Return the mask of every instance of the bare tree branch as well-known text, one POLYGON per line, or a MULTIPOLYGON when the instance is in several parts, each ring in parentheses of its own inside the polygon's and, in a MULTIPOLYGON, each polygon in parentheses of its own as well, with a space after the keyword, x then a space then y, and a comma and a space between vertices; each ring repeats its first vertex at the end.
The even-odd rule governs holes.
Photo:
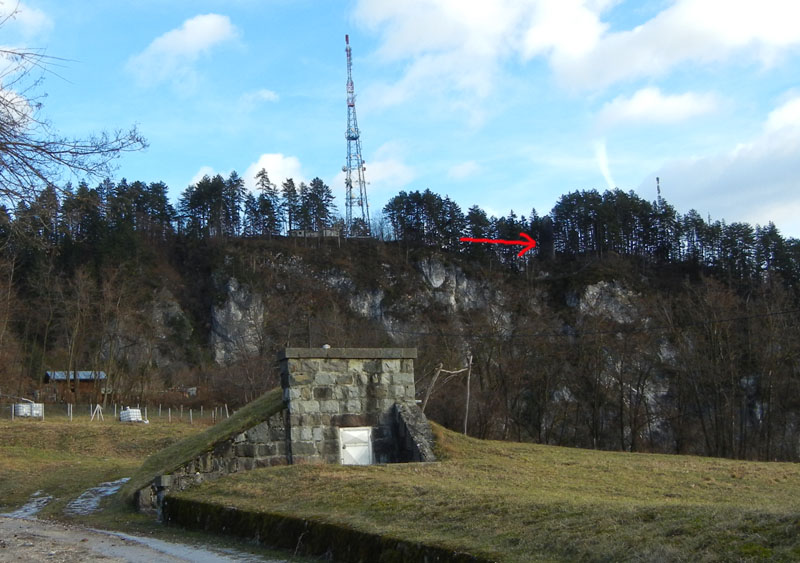
MULTIPOLYGON (((84 139, 66 137, 57 133, 49 122, 39 115, 45 95, 38 93, 44 76, 63 59, 47 56, 42 50, 4 47, 0 49, 0 201, 13 207, 21 201, 31 201, 43 187, 53 186, 66 175, 84 178, 98 178, 110 175, 112 162, 123 153, 143 149, 148 145, 135 126, 129 130, 117 130, 112 133, 103 132, 84 139)), ((13 16, 14 12, 0 20, 0 28, 13 16)))

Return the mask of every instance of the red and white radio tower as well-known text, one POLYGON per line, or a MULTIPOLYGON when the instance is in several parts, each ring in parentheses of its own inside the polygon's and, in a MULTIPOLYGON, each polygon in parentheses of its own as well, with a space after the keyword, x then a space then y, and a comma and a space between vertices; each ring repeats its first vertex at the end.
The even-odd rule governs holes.
POLYGON ((351 49, 348 35, 346 35, 347 77, 347 97, 348 119, 345 135, 347 142, 347 159, 346 164, 342 169, 346 174, 345 184, 346 190, 346 226, 348 236, 370 236, 370 221, 365 179, 364 174, 365 166, 362 154, 360 135, 356 115, 354 86, 352 78, 352 64, 351 49))

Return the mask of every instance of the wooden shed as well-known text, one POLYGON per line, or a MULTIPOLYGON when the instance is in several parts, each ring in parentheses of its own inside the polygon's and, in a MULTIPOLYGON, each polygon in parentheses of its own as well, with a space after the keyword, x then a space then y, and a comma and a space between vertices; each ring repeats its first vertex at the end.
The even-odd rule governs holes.
POLYGON ((95 397, 102 394, 107 391, 106 386, 107 375, 102 371, 72 370, 74 371, 45 371, 44 384, 52 386, 56 396, 59 399, 66 396, 89 397, 95 397))

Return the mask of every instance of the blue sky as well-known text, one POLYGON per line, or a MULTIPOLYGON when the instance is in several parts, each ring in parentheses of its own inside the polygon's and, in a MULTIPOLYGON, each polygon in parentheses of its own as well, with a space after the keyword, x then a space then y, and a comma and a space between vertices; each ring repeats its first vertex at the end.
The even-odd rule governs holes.
MULTIPOLYGON (((249 182, 262 165, 277 184, 287 176, 307 181, 318 175, 333 188, 343 213, 346 110, 344 34, 350 34, 358 111, 372 216, 399 190, 429 189, 458 201, 464 210, 475 203, 494 214, 549 212, 561 194, 578 189, 619 187, 655 200, 655 177, 660 176, 663 195, 683 213, 693 208, 710 218, 764 224, 772 219, 786 236, 800 237, 800 4, 797 0, 491 0, 323 0, 134 1, 23 0, 16 18, 0 28, 0 44, 46 49, 47 54, 65 59, 44 82, 44 114, 65 135, 81 135, 137 125, 150 144, 148 150, 121 158, 117 178, 168 183, 173 199, 205 173, 239 172, 249 182)), ((17 3, 3 0, 2 10, 17 3)))

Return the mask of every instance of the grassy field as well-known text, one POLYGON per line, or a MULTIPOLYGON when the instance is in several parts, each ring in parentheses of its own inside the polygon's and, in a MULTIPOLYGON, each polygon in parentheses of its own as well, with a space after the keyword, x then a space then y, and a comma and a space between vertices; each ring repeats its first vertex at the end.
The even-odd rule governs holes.
POLYGON ((102 482, 131 476, 144 459, 178 440, 197 433, 208 426, 197 423, 193 425, 183 422, 154 421, 149 424, 122 424, 109 417, 104 421, 90 421, 87 417, 77 417, 71 422, 65 418, 54 418, 43 421, 23 419, 0 420, 0 512, 8 511, 25 503, 33 492, 40 490, 56 498, 43 512, 43 516, 60 512, 68 501, 78 496, 81 492, 102 482))
POLYGON ((195 433, 167 447, 147 458, 143 464, 134 471, 129 482, 120 491, 120 497, 126 502, 130 502, 135 492, 141 488, 147 486, 156 476, 172 472, 180 466, 212 448, 214 444, 231 436, 248 429, 281 410, 283 405, 281 388, 276 388, 244 406, 233 415, 199 433, 195 433))
MULTIPOLYGON (((800 560, 800 464, 758 463, 691 457, 616 453, 475 440, 435 427, 438 452, 443 461, 435 464, 400 464, 368 467, 306 466, 277 467, 240 474, 180 493, 188 497, 249 509, 321 519, 376 533, 435 544, 494 557, 502 561, 571 560, 602 561, 695 561, 800 560)), ((46 421, 0 420, 0 512, 21 506, 37 489, 56 498, 40 516, 61 518, 64 505, 89 487, 126 476, 145 475, 170 465, 164 454, 202 446, 208 441, 207 425, 157 421, 147 425, 124 425, 115 421, 95 422, 51 419, 46 421)), ((132 513, 126 504, 109 499, 101 513, 76 519, 81 523, 184 541, 212 541, 207 537, 159 527, 152 518, 132 513)), ((222 423, 211 434, 228 433, 222 423)))
MULTIPOLYGON (((196 420, 191 426, 186 418, 180 423, 176 417, 168 424, 166 417, 151 419, 150 424, 122 424, 107 416, 105 422, 90 421, 88 416, 78 416, 71 422, 64 417, 50 416, 44 421, 17 419, 0 419, 0 512, 10 511, 23 505, 35 491, 55 497, 36 517, 47 519, 57 519, 103 529, 107 529, 183 543, 232 549, 268 558, 287 558, 287 553, 262 548, 236 540, 162 526, 150 515, 135 513, 132 508, 117 497, 107 497, 100 511, 90 515, 67 517, 63 512, 65 505, 86 490, 101 483, 135 475, 142 469, 143 461, 161 452, 177 443, 190 441, 210 427, 210 419, 196 420)), ((289 557, 291 561, 304 562, 307 558, 289 557)))
POLYGON ((785 463, 757 463, 693 457, 602 452, 513 443, 478 441, 435 427, 441 464, 400 464, 368 467, 308 466, 279 467, 243 473, 182 492, 180 496, 248 509, 320 519, 375 533, 417 540, 494 557, 502 561, 697 561, 800 560, 800 465, 785 463))

